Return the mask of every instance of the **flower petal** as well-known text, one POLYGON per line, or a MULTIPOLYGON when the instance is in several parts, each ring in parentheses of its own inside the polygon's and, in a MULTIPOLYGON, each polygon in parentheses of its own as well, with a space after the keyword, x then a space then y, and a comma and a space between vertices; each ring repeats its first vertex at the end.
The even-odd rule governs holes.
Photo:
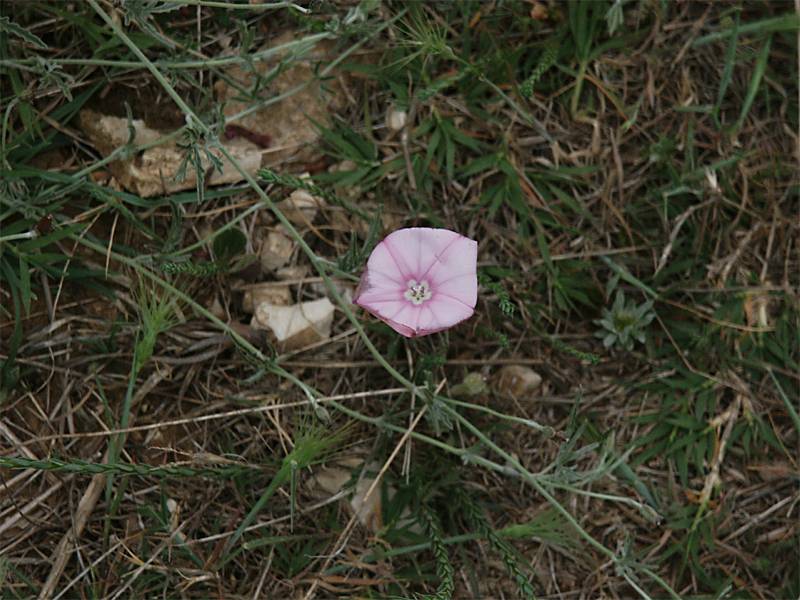
POLYGON ((477 300, 477 278, 474 272, 455 276, 437 284, 435 289, 437 294, 442 294, 459 301, 471 308, 475 307, 477 300))
POLYGON ((411 338, 416 336, 417 334, 415 330, 401 323, 396 322, 389 319, 381 319, 386 323, 393 329, 405 337, 411 338))
POLYGON ((365 301, 360 298, 355 302, 376 316, 383 318, 391 318, 398 314, 407 303, 404 299, 373 299, 365 301))
POLYGON ((466 305, 462 302, 458 300, 442 294, 435 294, 431 301, 427 302, 425 306, 427 310, 423 313, 418 326, 419 334, 424 335, 449 328, 469 318, 474 313, 474 309, 466 305))
POLYGON ((393 322, 399 323, 407 327, 413 331, 415 331, 418 319, 419 307, 409 302, 404 302, 401 310, 393 315, 389 316, 389 319, 393 322))
POLYGON ((366 291, 362 291, 354 300, 355 303, 366 308, 376 303, 395 302, 406 302, 401 292, 393 290, 385 290, 378 288, 371 288, 366 291))
POLYGON ((371 286, 382 287, 398 286, 404 288, 406 287, 407 277, 400 267, 390 250, 386 239, 375 247, 368 260, 367 265, 367 271, 371 286))
POLYGON ((449 250, 453 245, 457 243, 462 236, 452 231, 444 229, 422 228, 417 228, 417 234, 420 238, 418 268, 419 279, 424 279, 431 269, 449 250))
POLYGON ((468 238, 459 235, 457 239, 435 258, 425 277, 435 289, 454 278, 463 275, 470 275, 475 278, 475 288, 477 292, 477 276, 476 272, 477 258, 477 242, 468 238))
POLYGON ((395 273, 399 273, 399 277, 405 284, 409 279, 413 279, 417 271, 418 251, 418 240, 413 228, 408 228, 395 231, 384 239, 376 248, 383 247, 391 257, 395 265, 395 273))
POLYGON ((457 233, 446 229, 428 228, 406 228, 394 232, 388 236, 383 243, 387 244, 392 255, 398 264, 403 274, 410 278, 418 280, 431 269, 441 255, 446 252, 451 245, 463 237, 457 233))
POLYGON ((399 310, 390 310, 389 306, 395 307, 389 303, 381 305, 377 305, 377 310, 371 311, 388 324, 396 331, 407 337, 414 337, 416 334, 416 323, 418 319, 419 307, 415 306, 407 301, 397 302, 399 306, 399 310))

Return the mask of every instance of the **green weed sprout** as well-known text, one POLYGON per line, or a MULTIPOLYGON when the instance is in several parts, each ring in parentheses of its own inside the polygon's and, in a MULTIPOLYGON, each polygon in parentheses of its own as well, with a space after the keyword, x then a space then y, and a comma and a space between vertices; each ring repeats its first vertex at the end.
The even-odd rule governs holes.
POLYGON ((138 292, 136 298, 140 315, 140 332, 135 346, 133 372, 134 376, 139 373, 152 356, 158 335, 168 330, 177 323, 178 305, 177 299, 167 293, 162 293, 147 285, 144 281, 140 279, 138 292))
POLYGON ((655 318, 655 314, 652 310, 653 303, 650 299, 637 307, 633 301, 627 304, 622 290, 617 290, 614 303, 610 310, 603 308, 603 318, 594 322, 603 328, 595 333, 597 337, 602 338, 604 347, 609 348, 618 345, 628 351, 633 351, 634 341, 645 342, 645 332, 647 325, 655 318))

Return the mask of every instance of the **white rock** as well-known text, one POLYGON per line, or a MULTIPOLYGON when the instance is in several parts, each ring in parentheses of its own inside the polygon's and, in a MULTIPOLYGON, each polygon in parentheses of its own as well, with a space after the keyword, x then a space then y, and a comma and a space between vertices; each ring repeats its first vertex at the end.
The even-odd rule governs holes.
POLYGON ((386 120, 386 124, 389 129, 393 131, 400 131, 405 127, 407 120, 407 113, 404 111, 396 109, 390 109, 387 114, 386 120))
MULTIPOLYGON (((247 112, 232 123, 251 135, 236 133, 231 137, 224 135, 220 142, 247 174, 256 175, 261 167, 279 165, 291 158, 297 162, 310 161, 318 156, 319 124, 330 123, 330 114, 340 111, 348 102, 342 84, 344 73, 336 72, 323 82, 317 75, 317 65, 328 65, 338 54, 333 40, 322 40, 309 45, 301 32, 287 31, 259 51, 272 50, 274 55, 253 65, 231 66, 214 87, 216 99, 227 118, 247 112), (265 85, 257 87, 260 100, 284 98, 253 111, 254 99, 242 97, 241 90, 253 90, 257 78, 270 72, 279 66, 287 66, 265 85)), ((143 197, 168 194, 197 187, 197 176, 192 167, 188 167, 185 179, 175 180, 186 153, 178 144, 182 139, 175 139, 140 152, 135 156, 115 160, 108 168, 123 187, 143 197)), ((106 157, 129 142, 128 119, 88 109, 80 110, 79 123, 91 143, 106 157)), ((215 171, 204 183, 215 185, 239 182, 244 176, 217 150, 211 149, 223 162, 223 172, 215 171)), ((173 131, 151 129, 139 118, 131 121, 135 134, 134 143, 138 145, 151 143, 173 131)), ((202 170, 206 173, 211 165, 201 150, 202 170)), ((224 36, 220 41, 223 48, 231 41, 224 36)))
MULTIPOLYGON (((127 189, 143 197, 167 194, 197 187, 197 176, 193 167, 187 168, 184 179, 177 178, 185 157, 185 152, 174 140, 139 152, 136 156, 117 160, 109 165, 109 169, 119 183, 127 189)), ((80 125, 93 145, 106 156, 128 143, 130 135, 127 119, 99 113, 85 108, 79 115, 80 125)), ((261 165, 261 154, 254 151, 248 141, 233 140, 224 144, 226 149, 247 173, 256 174, 261 165)), ((213 170, 207 184, 214 185, 238 182, 243 177, 218 150, 212 150, 222 162, 223 172, 213 170)), ((149 128, 141 119, 135 119, 131 122, 134 132, 134 143, 138 145, 151 144, 164 136, 165 132, 149 128)), ((201 160, 204 176, 212 164, 201 151, 201 160)))
POLYGON ((351 478, 350 472, 341 468, 333 467, 329 467, 315 471, 314 478, 316 483, 326 494, 334 495, 340 492, 351 478))
POLYGON ((309 268, 305 265, 295 265, 293 266, 289 266, 278 269, 275 273, 278 279, 286 281, 298 281, 307 277, 309 273, 309 268))
MULTIPOLYGON (((362 525, 374 532, 378 532, 383 527, 382 518, 381 495, 380 485, 376 485, 369 496, 365 496, 375 482, 375 478, 365 475, 357 482, 355 489, 354 494, 350 501, 351 510, 356 514, 359 521, 362 525)), ((369 467, 373 472, 379 470, 379 465, 373 463, 369 467)), ((394 496, 394 490, 390 490, 389 494, 394 496)))
POLYGON ((528 367, 519 365, 509 365, 503 367, 499 372, 497 379, 497 390, 502 394, 510 396, 514 398, 522 398, 529 395, 541 385, 542 381, 542 377, 532 369, 528 367))
POLYGON ((296 162, 310 161, 318 157, 320 132, 318 124, 330 124, 330 114, 339 112, 347 105, 347 98, 342 85, 345 74, 337 70, 323 81, 318 75, 317 68, 331 63, 338 54, 333 40, 320 40, 312 45, 307 42, 302 31, 287 31, 273 39, 267 47, 261 48, 259 52, 269 49, 276 53, 265 60, 241 66, 232 66, 226 69, 225 76, 214 85, 216 100, 222 104, 225 116, 229 118, 242 112, 249 113, 235 120, 237 124, 252 132, 270 137, 272 142, 268 148, 260 149, 264 159, 262 166, 278 166, 291 157, 296 162), (259 100, 271 100, 267 105, 253 111, 253 105, 258 103, 240 90, 255 90, 259 100), (278 66, 282 67, 274 78, 270 77, 265 85, 257 85, 257 77, 265 75, 278 66), (272 101, 280 97, 284 99, 277 102, 272 101))
POLYGON ((357 165, 353 160, 347 159, 339 163, 333 165, 327 170, 331 173, 344 172, 348 172, 357 169, 357 165))
POLYGON ((264 283, 250 287, 243 292, 242 309, 251 314, 255 312, 255 308, 263 303, 285 306, 291 304, 291 294, 288 286, 282 285, 276 285, 272 283, 264 283))
POLYGON ((293 240, 280 230, 275 230, 269 232, 261 247, 260 256, 261 264, 264 269, 270 271, 274 271, 284 266, 290 260, 295 245, 293 240))
MULTIPOLYGON (((315 469, 313 481, 310 485, 310 491, 321 497, 334 495, 346 489, 354 474, 360 471, 360 476, 352 489, 350 497, 342 500, 348 509, 356 515, 360 524, 374 533, 379 533, 383 526, 382 517, 382 495, 391 501, 398 491, 390 484, 376 485, 368 497, 367 493, 375 482, 375 478, 381 467, 380 463, 373 461, 365 463, 364 455, 360 452, 347 458, 340 458, 334 464, 315 469)), ((407 523, 407 528, 416 533, 422 533, 421 529, 411 521, 411 513, 406 507, 401 514, 401 520, 407 523)))
POLYGON ((335 307, 326 297, 315 301, 301 303, 289 306, 282 306, 266 303, 262 303, 257 306, 252 324, 254 328, 268 329, 274 334, 277 342, 282 350, 291 350, 306 346, 329 338, 335 307))
POLYGON ((286 217, 295 225, 307 225, 311 223, 316 216, 319 208, 326 206, 324 201, 320 198, 314 196, 305 190, 297 189, 279 206, 286 217))

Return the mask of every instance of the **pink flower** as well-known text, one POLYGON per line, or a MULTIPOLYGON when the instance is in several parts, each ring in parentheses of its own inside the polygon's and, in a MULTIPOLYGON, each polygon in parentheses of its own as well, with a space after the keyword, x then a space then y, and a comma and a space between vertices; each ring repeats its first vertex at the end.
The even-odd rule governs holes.
POLYGON ((355 296, 354 302, 388 324, 397 332, 407 337, 426 335, 447 329, 465 320, 473 314, 477 299, 477 242, 447 229, 421 228, 406 228, 393 232, 377 245, 370 256, 355 296))

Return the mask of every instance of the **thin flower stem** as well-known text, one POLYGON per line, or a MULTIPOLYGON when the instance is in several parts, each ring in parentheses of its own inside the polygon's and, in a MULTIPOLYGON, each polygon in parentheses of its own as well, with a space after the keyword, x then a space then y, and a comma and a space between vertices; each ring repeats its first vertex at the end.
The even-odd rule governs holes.
POLYGON ((177 463, 168 464, 161 466, 153 466, 143 463, 97 463, 81 460, 64 460, 57 458, 49 458, 41 460, 15 456, 0 456, 0 467, 12 469, 33 469, 47 471, 74 473, 84 476, 92 476, 98 474, 116 474, 128 476, 173 478, 184 477, 217 477, 224 478, 264 471, 268 469, 261 465, 232 463, 227 465, 196 467, 189 464, 177 463))
POLYGON ((0 243, 6 242, 23 239, 32 239, 37 237, 37 233, 32 230, 21 233, 4 236, 0 236, 0 243))
POLYGON ((550 480, 546 481, 547 485, 560 489, 588 497, 614 502, 627 505, 649 515, 653 515, 658 516, 653 509, 639 502, 630 498, 615 495, 600 493, 582 489, 571 485, 550 480))
POLYGON ((139 145, 124 145, 115 149, 104 158, 78 171, 74 175, 75 178, 80 178, 86 176, 102 167, 123 157, 128 153, 134 153, 149 149, 160 145, 177 138, 180 136, 184 128, 182 126, 180 129, 160 137, 153 141, 139 145))
POLYGON ((682 600, 681 596, 677 594, 673 588, 662 578, 648 567, 644 565, 638 565, 638 568, 652 579, 666 591, 673 600, 682 600))
POLYGON ((289 1, 285 1, 269 3, 255 3, 245 4, 233 2, 227 2, 215 0, 164 0, 169 4, 175 4, 181 6, 191 5, 232 10, 251 10, 255 11, 268 10, 273 10, 283 8, 290 8, 304 14, 308 14, 312 11, 289 1))
POLYGON ((642 597, 647 599, 647 600, 651 599, 650 595, 643 589, 639 586, 637 582, 630 576, 626 569, 620 569, 620 572, 629 585, 637 591, 642 597))
MULTIPOLYGON (((313 44, 324 39, 330 39, 332 35, 326 32, 308 36, 308 37, 265 49, 254 53, 245 58, 241 56, 233 56, 204 60, 180 61, 158 61, 154 64, 159 68, 179 70, 213 68, 266 60, 289 49, 307 44, 313 44)), ((102 59, 55 59, 48 59, 48 63, 63 66, 91 66, 114 67, 140 69, 147 68, 143 61, 126 61, 102 59)), ((28 59, 0 59, 0 67, 18 68, 22 66, 38 64, 36 57, 28 59)))
POLYGON ((500 412, 489 407, 436 395, 436 399, 455 405, 483 412, 501 419, 521 424, 531 428, 547 436, 551 436, 555 434, 555 430, 551 427, 542 425, 537 422, 530 419, 522 418, 500 412))

